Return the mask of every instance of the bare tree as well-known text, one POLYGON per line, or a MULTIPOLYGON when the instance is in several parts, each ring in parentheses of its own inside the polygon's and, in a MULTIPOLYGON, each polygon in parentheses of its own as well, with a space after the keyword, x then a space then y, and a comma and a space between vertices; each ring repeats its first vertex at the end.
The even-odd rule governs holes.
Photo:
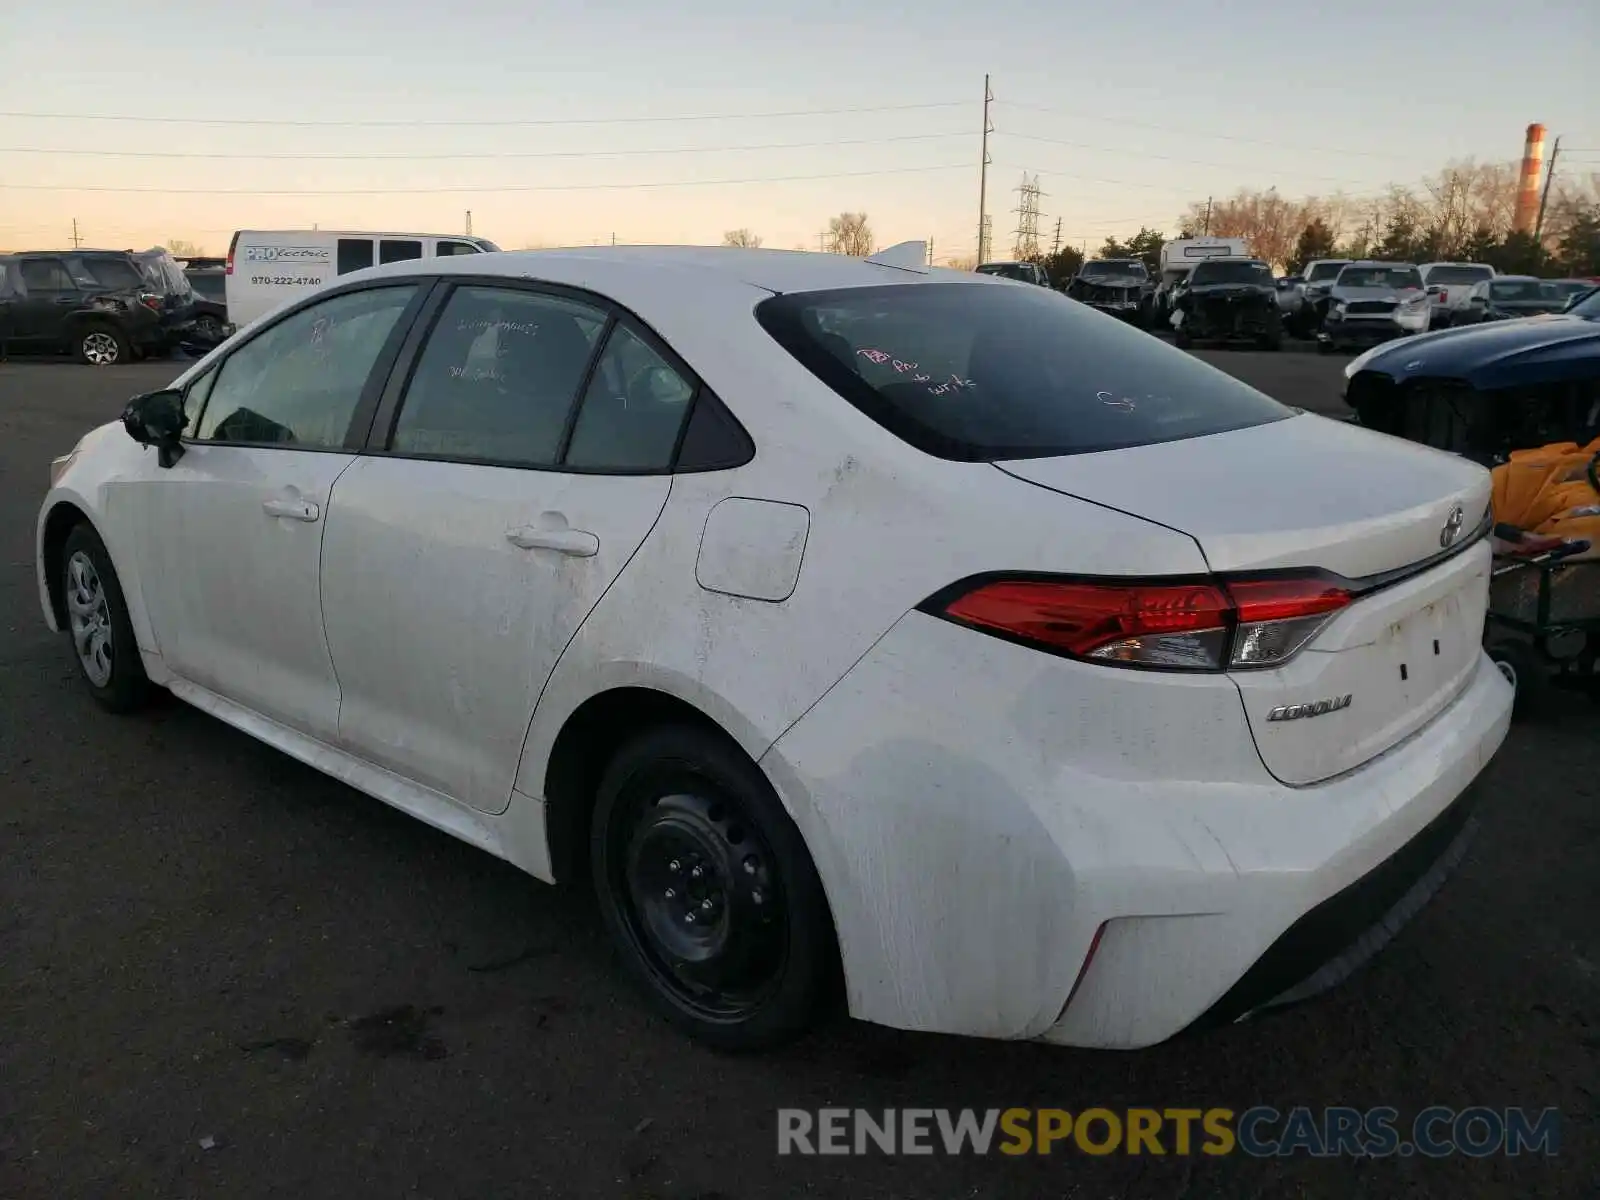
POLYGON ((974 254, 960 257, 953 257, 947 260, 943 265, 950 269, 964 271, 972 271, 976 269, 977 259, 974 254))
POLYGON ((203 251, 199 244, 191 241, 180 239, 170 239, 166 244, 166 248, 175 259, 185 259, 203 256, 203 251))
POLYGON ((829 219, 828 248, 833 253, 862 257, 872 255, 874 248, 873 235, 869 227, 867 214, 863 212, 856 213, 844 212, 838 216, 829 219))
POLYGON ((746 228, 741 228, 725 232, 723 239, 723 245, 727 247, 744 248, 759 248, 762 244, 762 238, 746 228))

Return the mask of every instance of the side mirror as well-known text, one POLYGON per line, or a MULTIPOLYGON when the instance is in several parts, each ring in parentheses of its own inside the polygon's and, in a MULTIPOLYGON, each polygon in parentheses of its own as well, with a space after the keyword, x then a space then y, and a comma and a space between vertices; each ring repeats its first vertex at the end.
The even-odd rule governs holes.
POLYGON ((175 389, 164 389, 136 396, 127 403, 121 418, 125 430, 132 439, 144 446, 155 446, 158 450, 158 462, 162 468, 171 468, 184 453, 180 438, 186 421, 182 392, 175 389))

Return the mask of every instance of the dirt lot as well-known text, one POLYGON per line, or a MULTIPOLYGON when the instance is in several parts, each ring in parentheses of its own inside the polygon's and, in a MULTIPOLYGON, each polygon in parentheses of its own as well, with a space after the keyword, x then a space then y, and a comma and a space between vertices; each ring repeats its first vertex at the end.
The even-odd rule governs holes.
MULTIPOLYGON (((1488 774, 1482 832, 1454 880, 1365 973, 1314 1003, 1272 1018, 1128 1055, 903 1034, 843 1021, 777 1056, 735 1059, 693 1047, 648 1014, 615 971, 586 898, 547 888, 174 702, 130 720, 101 714, 77 686, 67 648, 41 625, 32 566, 32 529, 50 458, 178 369, 170 364, 103 370, 44 363, 0 366, 0 1195, 14 1200, 129 1197, 722 1197, 1130 1197, 1589 1196, 1600 1192, 1600 709, 1577 700, 1543 725, 1517 729, 1488 774), (1406 1117, 1429 1105, 1559 1107, 1563 1120, 1557 1157, 1339 1160, 1178 1157, 776 1158, 776 1107, 1255 1106, 1392 1105, 1406 1117)), ((1289 403, 1337 413, 1339 360, 1289 353, 1208 357, 1289 403)))

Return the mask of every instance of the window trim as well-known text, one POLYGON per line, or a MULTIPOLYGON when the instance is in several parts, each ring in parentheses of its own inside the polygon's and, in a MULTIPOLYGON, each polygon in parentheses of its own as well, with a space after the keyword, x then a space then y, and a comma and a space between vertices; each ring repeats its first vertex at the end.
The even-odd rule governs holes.
MULTIPOLYGON (((315 446, 292 443, 202 439, 184 434, 179 441, 190 447, 218 446, 267 449, 311 453, 360 454, 385 383, 403 344, 429 298, 440 288, 437 276, 401 276, 372 280, 365 280, 321 290, 299 301, 256 330, 183 386, 185 399, 190 388, 209 375, 219 375, 234 356, 271 331, 310 308, 348 294, 407 286, 416 290, 400 314, 366 378, 340 445, 315 446)), ((195 431, 200 427, 213 396, 209 395, 195 418, 195 431)))
POLYGON ((697 407, 702 403, 717 405, 740 433, 749 453, 736 466, 747 465, 755 456, 754 442, 737 417, 725 407, 699 375, 644 319, 610 298, 583 288, 522 277, 452 273, 441 277, 427 308, 417 316, 393 364, 367 430, 360 453, 373 457, 453 463, 578 476, 667 476, 736 468, 725 464, 678 470, 678 460, 697 407), (596 309, 606 318, 569 406, 554 463, 536 464, 453 454, 431 454, 395 451, 390 448, 395 428, 421 354, 448 302, 458 288, 489 287, 563 299, 596 309), (565 462, 584 396, 617 325, 626 324, 629 331, 693 387, 666 466, 657 468, 578 467, 565 462))

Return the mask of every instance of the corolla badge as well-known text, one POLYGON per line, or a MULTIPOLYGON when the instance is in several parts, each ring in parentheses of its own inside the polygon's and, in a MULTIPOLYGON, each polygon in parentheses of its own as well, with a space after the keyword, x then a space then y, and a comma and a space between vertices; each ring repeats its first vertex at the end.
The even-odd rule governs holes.
POLYGON ((1343 695, 1300 704, 1284 705, 1278 706, 1269 711, 1265 720, 1271 722, 1289 721, 1319 716, 1345 709, 1351 706, 1353 694, 1343 695))
POLYGON ((1460 535, 1464 522, 1464 510, 1459 503, 1452 507, 1439 536, 1439 545, 1443 548, 1448 548, 1460 535))

